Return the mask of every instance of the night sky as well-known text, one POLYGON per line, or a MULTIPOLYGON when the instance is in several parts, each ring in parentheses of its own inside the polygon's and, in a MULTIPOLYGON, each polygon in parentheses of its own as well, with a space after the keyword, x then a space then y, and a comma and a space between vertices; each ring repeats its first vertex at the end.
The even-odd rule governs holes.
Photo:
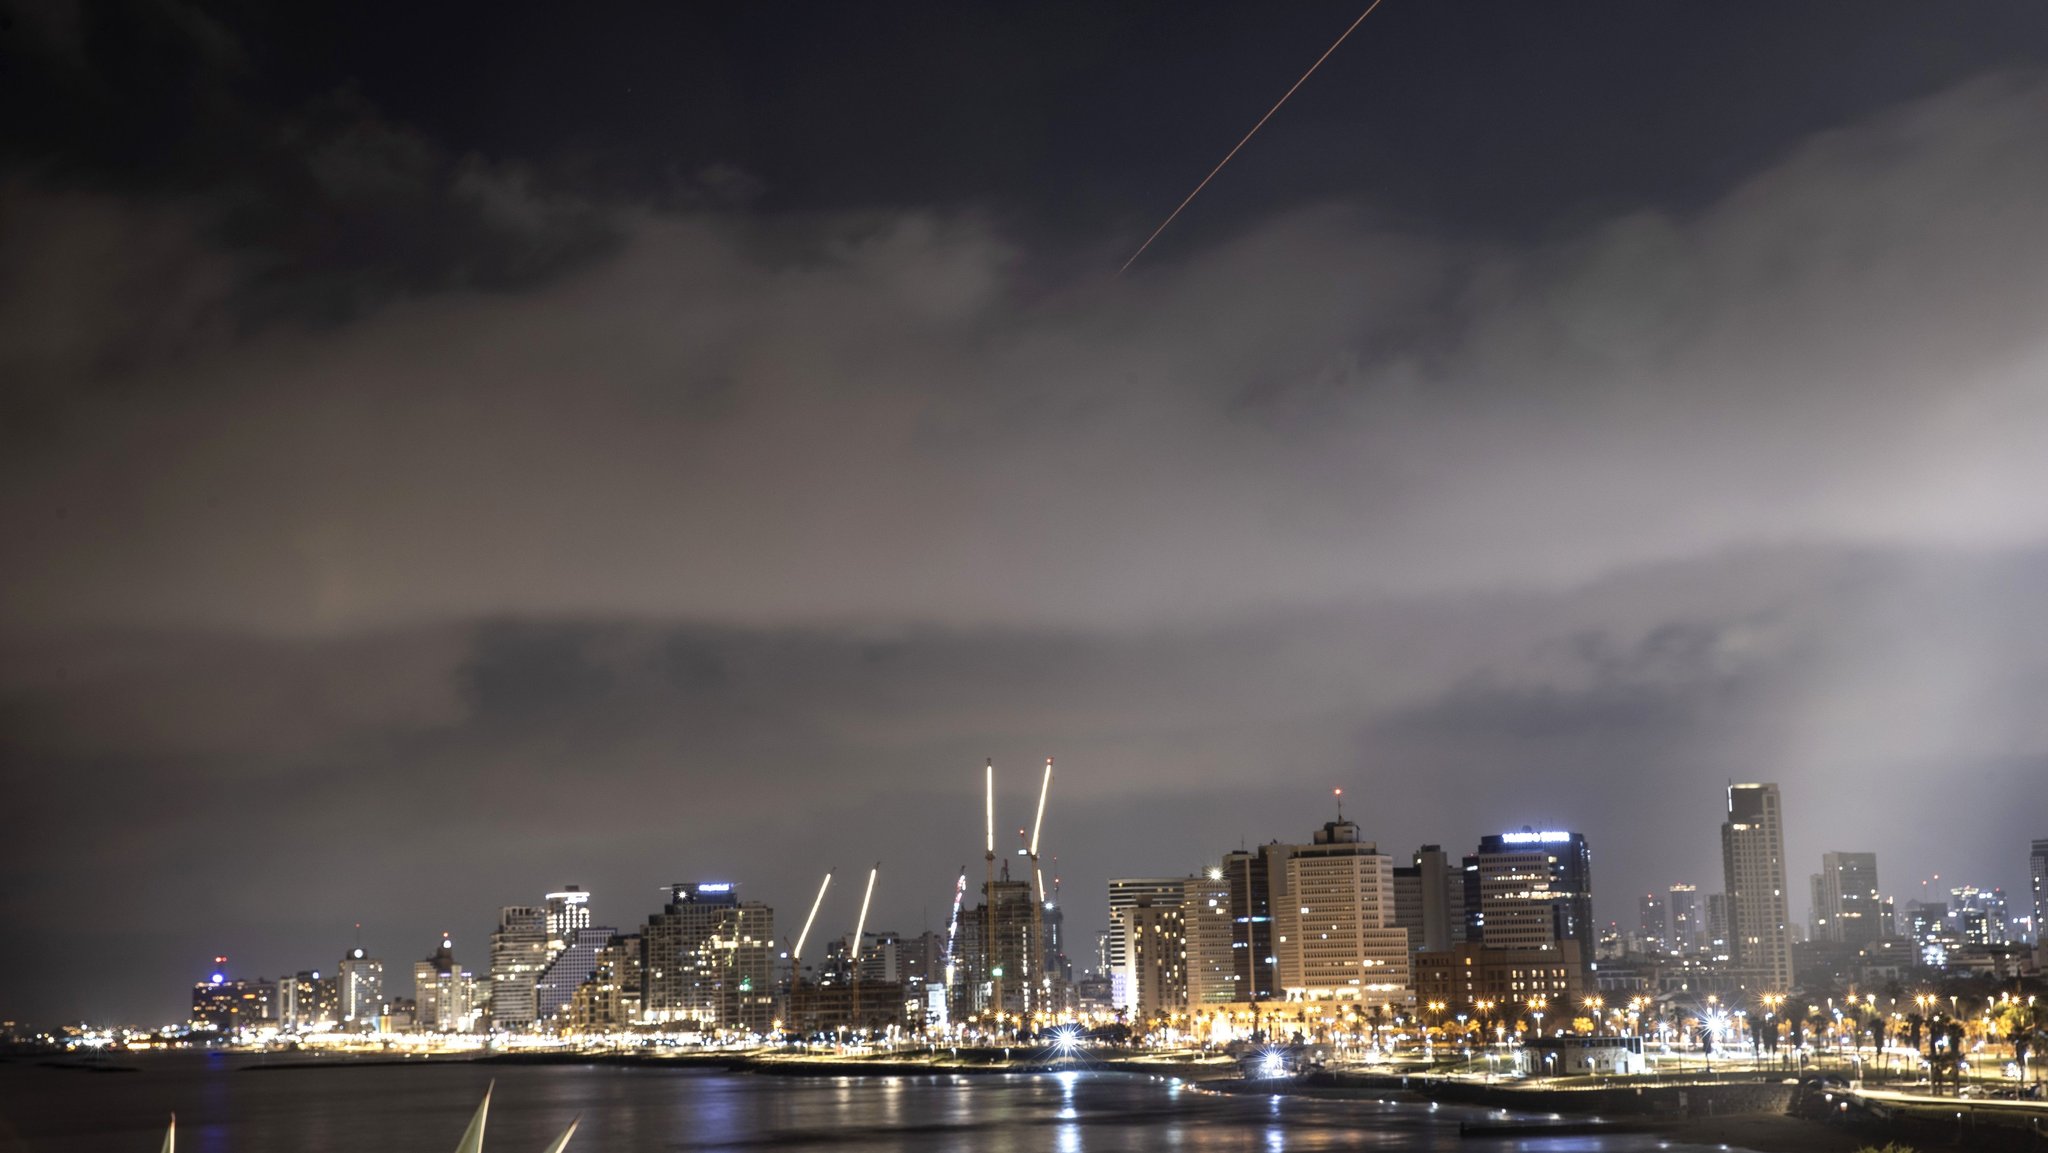
POLYGON ((2028 839, 2048 834, 2048 12, 2032 4, 1532 4, 1387 0, 1124 278, 1115 268, 1362 7, 1361 3, 449 5, 29 1, 0 5, 0 796, 0 1018, 170 1021, 217 952, 247 976, 331 967, 356 935, 398 975, 452 930, 458 959, 481 970, 496 909, 580 882, 602 924, 639 924, 671 880, 737 880, 794 931, 821 871, 842 870, 820 932, 850 930, 861 871, 882 861, 872 926, 942 928, 954 875, 980 856, 980 764, 996 758, 1004 829, 1028 822, 1041 758, 1059 757, 1045 833, 1084 964, 1110 876, 1189 872, 1241 843, 1305 837, 1343 785, 1349 814, 1392 854, 1529 824, 1582 830, 1593 845, 1598 916, 1632 925, 1643 888, 1720 884, 1718 829, 1728 779, 1782 783, 1795 918, 1823 850, 1875 850, 1885 891, 1912 900, 1929 875, 2021 892, 2028 839))

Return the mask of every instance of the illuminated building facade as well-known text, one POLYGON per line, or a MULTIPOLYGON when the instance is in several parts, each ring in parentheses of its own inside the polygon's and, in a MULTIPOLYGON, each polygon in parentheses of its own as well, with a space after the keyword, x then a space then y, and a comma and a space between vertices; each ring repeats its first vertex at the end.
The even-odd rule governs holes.
POLYGON ((1577 941, 1568 939, 1555 946, 1532 949, 1491 947, 1475 942, 1463 942, 1448 950, 1419 952, 1415 959, 1415 995, 1421 1004, 1443 1003, 1445 1014, 1509 1021, 1532 1012, 1531 1001, 1543 1011, 1565 1014, 1565 1019, 1580 1006, 1588 989, 1584 959, 1577 941))
POLYGON ((592 916, 589 906, 590 894, 577 885, 567 885, 563 891, 547 894, 545 898, 545 929, 548 940, 548 957, 551 961, 556 954, 568 946, 576 931, 590 927, 592 916))
POLYGON ((644 939, 639 935, 614 935, 596 952, 590 978, 576 988, 570 997, 569 1018, 571 1032, 600 1033, 624 1030, 640 1022, 643 1017, 644 963, 644 939))
POLYGON ((1119 911, 1118 920, 1125 941, 1126 961, 1131 1002, 1128 1010, 1133 1028, 1169 1023, 1187 1007, 1186 952, 1181 892, 1176 891, 1170 900, 1156 903, 1150 895, 1141 897, 1136 904, 1119 911))
POLYGON ((1287 1000, 1337 1000, 1376 1004, 1402 1004, 1409 998, 1410 969, 1407 932, 1395 924, 1394 861, 1378 852, 1375 843, 1361 840, 1357 824, 1342 820, 1325 823, 1309 844, 1286 846, 1268 856, 1280 862, 1272 902, 1275 914, 1274 948, 1279 989, 1287 1000))
POLYGON ((1219 1005, 1241 1000, 1235 992, 1238 981, 1233 962, 1233 921, 1230 910, 1230 891, 1219 867, 1199 876, 1185 879, 1181 904, 1186 945, 1187 999, 1189 1006, 1219 1005))
POLYGON ((1539 831, 1525 826, 1522 830, 1483 837, 1475 854, 1464 857, 1467 939, 1495 948, 1545 948, 1570 940, 1578 942, 1582 957, 1590 958, 1597 933, 1592 914, 1590 851, 1582 834, 1565 831, 1539 831))
POLYGON ((1727 796, 1727 820, 1721 825, 1731 958, 1746 979, 1764 991, 1785 991, 1792 988, 1793 974, 1783 841, 1783 816, 1778 786, 1772 782, 1730 785, 1727 796))
POLYGON ((567 930, 569 936, 535 980, 536 1017, 539 1023, 551 1028, 559 1025, 575 992, 596 970, 598 952, 616 935, 613 928, 584 925, 567 930))
POLYGON ((387 1008, 383 984, 383 966, 381 960, 367 956, 359 945, 348 952, 337 966, 338 1015, 340 1028, 347 1031, 366 1032, 376 1031, 387 1008))
POLYGON ((644 1017, 650 1022, 690 1026, 708 1032, 768 1033, 774 1020, 773 911, 761 902, 740 900, 736 885, 727 881, 671 884, 670 899, 661 911, 649 917, 644 930, 644 1017))
POLYGON ((474 974, 463 971, 454 959, 451 939, 445 936, 434 954, 414 964, 414 1027, 421 1032, 465 1033, 474 1030, 478 1022, 477 992, 474 974))
POLYGON ((1107 946, 1108 975, 1111 981, 1111 1000, 1119 1009, 1132 1010, 1137 1007, 1134 970, 1127 913, 1141 904, 1158 907, 1179 907, 1184 897, 1185 879, 1180 877, 1152 877, 1148 878, 1113 878, 1108 883, 1108 891, 1110 927, 1107 946))
POLYGON ((1810 877, 1810 932, 1813 940, 1862 945, 1889 935, 1881 925, 1876 858, 1873 852, 1826 852, 1822 858, 1822 870, 1810 877))
POLYGON ((278 1014, 280 1029, 293 1032, 319 1032, 334 1028, 339 1022, 339 994, 337 977, 323 976, 317 971, 302 971, 278 981, 278 1014))
POLYGON ((492 933, 490 942, 491 974, 490 1016, 492 1029, 512 1031, 531 1029, 539 1016, 534 986, 548 959, 547 910, 538 906, 508 906, 501 909, 499 928, 492 933))

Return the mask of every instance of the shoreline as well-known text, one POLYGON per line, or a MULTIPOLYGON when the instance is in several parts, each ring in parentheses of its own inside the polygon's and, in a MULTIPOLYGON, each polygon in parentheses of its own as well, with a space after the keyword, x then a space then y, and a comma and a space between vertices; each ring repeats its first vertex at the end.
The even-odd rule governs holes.
MULTIPOLYGON (((1152 1061, 1123 1057, 1097 1061, 1005 1059, 993 1050, 924 1060, 887 1056, 849 1058, 757 1053, 541 1052, 260 1061, 242 1065, 240 1072, 403 1065, 592 1065, 758 1074, 771 1077, 940 1077, 1103 1073, 1179 1079, 1200 1092, 1384 1103, 1441 1103, 1497 1112, 1499 1116, 1466 1121, 1460 1133, 1474 1138, 1649 1134, 1675 1142, 1746 1149, 1761 1153, 1847 1153, 1892 1141, 1920 1149, 1952 1146, 1957 1134, 1924 1119, 1879 1116, 1866 1112, 1828 1112, 1822 1120, 1800 1112, 1793 1087, 1777 1081, 1572 1088, 1479 1084, 1415 1075, 1336 1072, 1289 1079, 1241 1079, 1233 1063, 1152 1061)), ((1970 1132, 1971 1148, 2032 1150, 2042 1147, 2025 1129, 1986 1129, 1970 1132)))

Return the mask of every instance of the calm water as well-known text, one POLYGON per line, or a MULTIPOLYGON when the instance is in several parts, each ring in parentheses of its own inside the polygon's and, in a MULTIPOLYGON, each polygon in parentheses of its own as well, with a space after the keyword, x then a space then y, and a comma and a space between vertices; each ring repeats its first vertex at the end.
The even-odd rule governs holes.
POLYGON ((0 1063, 0 1153, 157 1153, 165 1116, 177 1111, 181 1153, 270 1150, 310 1153, 450 1153, 487 1084, 496 1079, 486 1153, 537 1153, 575 1115, 584 1118, 570 1153, 801 1149, 848 1153, 1110 1153, 1164 1150, 1180 1153, 1353 1149, 1619 1153, 1686 1149, 1644 1137, 1460 1140, 1457 1123, 1474 1112, 1446 1107, 1202 1094, 1159 1079, 1095 1073, 959 1078, 777 1078, 657 1069, 561 1066, 370 1066, 251 1072, 237 1059, 189 1056, 155 1058, 138 1073, 96 1074, 0 1063))

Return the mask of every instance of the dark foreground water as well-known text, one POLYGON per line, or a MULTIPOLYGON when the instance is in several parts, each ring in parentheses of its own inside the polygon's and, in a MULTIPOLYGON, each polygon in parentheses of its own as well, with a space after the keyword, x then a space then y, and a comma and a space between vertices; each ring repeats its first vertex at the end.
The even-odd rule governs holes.
POLYGON ((1068 1153, 1278 1151, 1354 1149, 1628 1153, 1689 1148, 1643 1136, 1461 1140, 1457 1123, 1480 1112, 1458 1108, 1199 1093, 1173 1082, 1109 1073, 957 1077, 789 1078, 608 1066, 369 1066, 250 1071, 243 1059, 172 1055, 142 1062, 140 1072, 100 1074, 0 1063, 0 1153, 157 1153, 166 1116, 178 1113, 179 1153, 270 1150, 304 1153, 451 1153, 487 1083, 496 1082, 486 1153, 536 1153, 579 1113, 583 1121, 569 1153, 799 1149, 846 1153, 1068 1153))

